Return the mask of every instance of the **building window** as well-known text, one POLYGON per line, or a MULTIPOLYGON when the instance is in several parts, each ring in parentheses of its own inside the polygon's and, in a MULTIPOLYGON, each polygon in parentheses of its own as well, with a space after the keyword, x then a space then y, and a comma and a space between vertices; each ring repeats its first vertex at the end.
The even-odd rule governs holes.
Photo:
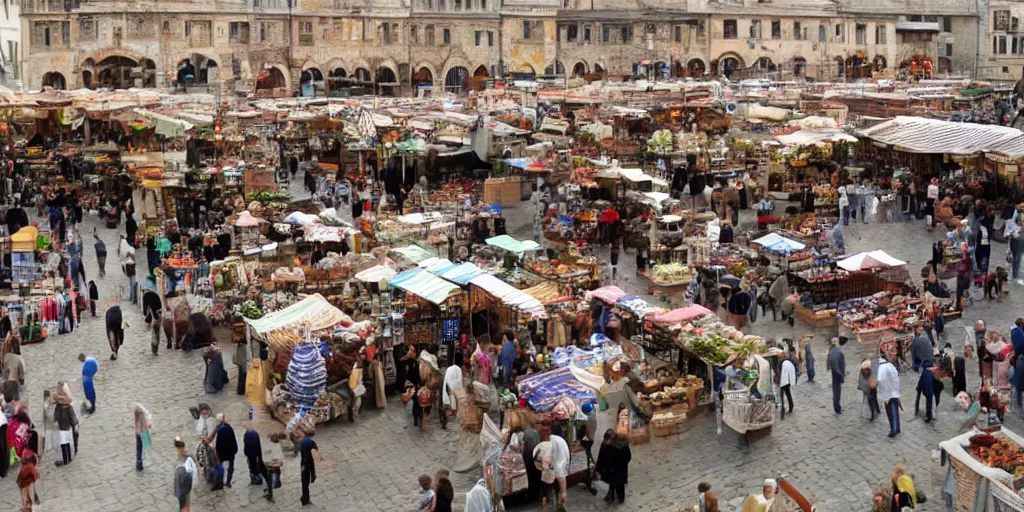
POLYGON ((479 47, 480 45, 481 47, 482 37, 482 31, 477 30, 479 31, 475 31, 474 36, 475 46, 479 47))
POLYGON ((424 33, 424 42, 426 46, 435 46, 435 33, 433 25, 426 25, 424 33))
POLYGON ((487 10, 487 0, 480 0, 480 6, 481 10, 487 10))
POLYGON ((410 42, 414 44, 418 44, 419 42, 417 30, 418 27, 416 25, 412 25, 410 28, 410 42))
POLYGON ((953 55, 953 44, 951 43, 947 43, 945 44, 946 56, 948 57, 952 57, 953 55))
POLYGON ((841 43, 845 43, 845 25, 840 23, 840 24, 835 25, 835 38, 836 42, 841 43))
POLYGON ((1017 54, 1018 52, 1018 39, 1014 37, 1012 38, 1011 39, 1011 53, 1013 54, 1017 54))
POLYGON ((703 37, 705 34, 705 22, 703 21, 698 21, 697 26, 697 37, 703 37))
POLYGON ((1011 20, 1010 31, 1013 32, 1018 32, 1019 26, 1019 18, 1015 17, 1012 17, 1011 20))
POLYGON ((723 21, 723 37, 726 39, 736 39, 738 36, 737 21, 728 19, 723 21))
POLYGON ((760 39, 762 34, 761 29, 761 20, 752 20, 749 29, 749 37, 753 39, 760 39))
POLYGON ((1006 36, 995 36, 993 39, 993 53, 1002 55, 1007 53, 1006 36))
POLYGON ((487 35, 488 47, 493 47, 494 45, 494 32, 492 31, 487 31, 487 35))
POLYGON ((943 19, 943 31, 946 32, 952 32, 952 17, 950 16, 944 16, 943 19))
POLYGON ((823 25, 819 25, 818 41, 821 42, 826 42, 827 40, 827 34, 826 27, 823 25))
POLYGON ((633 29, 631 25, 629 26, 624 26, 620 27, 620 43, 627 44, 632 42, 633 29))
POLYGON ((589 25, 584 25, 583 36, 583 41, 586 45, 587 44, 591 43, 591 26, 589 25))
POLYGON ((683 42, 682 41, 682 26, 678 25, 677 25, 675 26, 674 27, 674 42, 679 43, 683 42))
POLYGON ((925 16, 924 17, 924 22, 933 23, 938 23, 938 17, 934 15, 927 15, 925 16))
POLYGON ((169 21, 164 21, 162 24, 162 33, 165 34, 171 34, 172 32, 171 25, 169 21))
POLYGON ((382 44, 387 45, 391 44, 391 32, 389 23, 385 23, 380 26, 381 34, 381 38, 382 44))
POLYGON ((887 40, 887 25, 876 25, 875 43, 881 45, 886 44, 887 40))
POLYGON ((610 28, 611 27, 602 25, 602 31, 601 42, 604 43, 609 43, 610 41, 610 28))
POLYGON ((909 16, 908 17, 908 21, 913 22, 922 22, 924 18, 920 15, 911 15, 909 16))
POLYGON ((867 24, 855 24, 855 41, 857 45, 863 45, 867 44, 867 38, 866 34, 867 24))
POLYGON ((523 39, 531 39, 531 22, 527 20, 523 20, 523 39))
POLYGON ((570 43, 576 43, 578 40, 578 33, 579 29, 578 25, 568 25, 566 28, 566 41, 570 43))
POLYGON ((186 21, 184 25, 184 34, 186 38, 190 37, 191 35, 191 21, 186 21))
POLYGON ((781 39, 781 22, 776 20, 771 22, 771 39, 781 39))
POLYGON ((259 24, 259 41, 264 44, 267 40, 267 25, 264 21, 259 24))
MULTIPOLYGON (((85 42, 90 41, 95 41, 97 37, 97 29, 96 31, 97 24, 96 20, 90 17, 83 17, 79 19, 79 41, 85 42)), ((163 23, 168 24, 168 21, 163 23)))
POLYGON ((803 33, 801 22, 793 22, 793 32, 795 40, 805 40, 807 35, 803 33))
POLYGON ((1010 11, 1008 10, 993 11, 993 27, 995 31, 1009 31, 1009 25, 1010 11))
POLYGON ((448 28, 443 28, 442 31, 442 45, 447 46, 451 43, 451 36, 450 29, 448 28))
POLYGON ((299 22, 299 46, 312 46, 314 43, 314 39, 313 26, 312 22, 299 22))
POLYGON ((234 43, 245 44, 249 43, 250 30, 250 26, 248 22, 231 22, 229 27, 230 31, 229 42, 234 43))

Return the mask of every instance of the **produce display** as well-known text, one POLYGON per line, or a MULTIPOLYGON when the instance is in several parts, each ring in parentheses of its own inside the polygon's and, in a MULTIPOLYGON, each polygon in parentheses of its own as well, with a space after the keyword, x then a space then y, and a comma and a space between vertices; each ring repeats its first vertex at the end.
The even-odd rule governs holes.
POLYGON ((651 279, 655 284, 662 285, 678 285, 688 283, 692 276, 690 268, 686 265, 681 263, 669 263, 654 266, 651 275, 651 279))
POLYGON ((969 439, 970 445, 967 451, 987 466, 1001 469, 1013 475, 1015 480, 1024 476, 1024 450, 1006 436, 999 433, 981 433, 969 439))
POLYGON ((291 199, 289 194, 285 193, 268 191, 269 190, 256 190, 248 194, 248 200, 267 201, 280 201, 287 202, 291 199))
POLYGON ((241 306, 241 314, 246 318, 252 320, 259 319, 263 317, 265 313, 255 302, 250 300, 251 301, 245 301, 241 306))
POLYGON ((839 320, 842 325, 856 332, 862 332, 877 329, 905 330, 921 319, 917 315, 917 309, 911 311, 907 305, 911 303, 919 303, 920 300, 907 300, 901 296, 894 296, 886 292, 879 292, 870 296, 852 299, 838 304, 839 320))
POLYGON ((746 335, 732 327, 724 324, 714 315, 706 315, 682 327, 678 340, 692 352, 713 364, 720 365, 725 363, 731 356, 744 357, 750 354, 763 352, 765 348, 764 341, 760 336, 746 335))

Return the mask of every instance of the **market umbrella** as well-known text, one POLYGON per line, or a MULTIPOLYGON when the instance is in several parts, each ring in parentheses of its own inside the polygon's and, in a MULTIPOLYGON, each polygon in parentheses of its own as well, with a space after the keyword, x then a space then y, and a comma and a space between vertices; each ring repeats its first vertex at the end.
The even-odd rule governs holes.
POLYGON ((837 265, 842 268, 849 271, 857 271, 872 268, 885 268, 896 267, 906 265, 906 262, 895 258, 889 255, 885 251, 879 250, 859 253, 840 260, 837 265))
POLYGON ((725 284, 733 288, 739 288, 741 281, 741 279, 731 274, 726 274, 728 275, 721 276, 720 280, 719 280, 721 284, 725 284))
POLYGON ((611 224, 615 222, 620 219, 618 214, 613 208, 608 208, 600 215, 599 221, 603 223, 611 224))

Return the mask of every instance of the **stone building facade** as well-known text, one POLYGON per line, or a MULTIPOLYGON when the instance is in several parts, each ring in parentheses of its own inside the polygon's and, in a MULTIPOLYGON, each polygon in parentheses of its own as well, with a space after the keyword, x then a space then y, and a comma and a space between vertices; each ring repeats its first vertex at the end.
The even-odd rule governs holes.
POLYGON ((979 63, 979 72, 984 76, 1005 80, 1020 80, 1024 66, 1024 2, 1009 0, 989 0, 987 4, 987 8, 982 14, 979 24, 983 36, 980 44, 979 63))
POLYGON ((376 92, 394 94, 461 89, 466 83, 502 75, 511 78, 540 75, 691 76, 703 73, 824 80, 851 79, 923 58, 936 63, 938 70, 972 74, 990 69, 977 69, 979 13, 974 0, 836 0, 829 2, 794 0, 373 0, 22 0, 22 65, 26 87, 170 86, 185 66, 197 84, 232 90, 251 90, 259 84, 286 93, 310 90, 308 84, 329 84, 342 77, 376 92))

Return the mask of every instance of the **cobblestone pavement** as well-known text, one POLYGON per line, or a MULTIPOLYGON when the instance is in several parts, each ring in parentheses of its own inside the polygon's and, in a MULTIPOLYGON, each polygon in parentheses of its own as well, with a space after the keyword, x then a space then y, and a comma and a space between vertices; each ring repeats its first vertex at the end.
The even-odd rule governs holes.
MULTIPOLYGON (((872 488, 886 481, 893 464, 903 462, 916 474, 918 488, 929 492, 930 501, 918 510, 943 510, 934 487, 932 456, 938 442, 954 435, 963 417, 947 393, 943 398, 936 422, 930 425, 913 416, 914 373, 902 375, 904 434, 890 441, 884 418, 872 424, 859 415, 863 404, 852 376, 843 386, 844 415, 832 413, 825 366, 826 335, 822 332, 813 342, 820 384, 799 383, 794 389, 795 413, 777 422, 772 435, 745 447, 729 428, 716 436, 714 416, 704 413, 690 420, 685 433, 634 447, 627 503, 616 510, 673 511, 694 504, 697 482, 710 481, 725 503, 758 488, 763 478, 783 473, 824 512, 869 510, 872 488)), ((219 395, 205 395, 202 385, 203 363, 200 354, 164 350, 152 356, 140 312, 122 301, 129 327, 119 360, 109 362, 102 318, 89 318, 71 335, 53 335, 44 343, 24 347, 31 415, 38 421, 42 390, 60 379, 70 379, 77 398, 81 398, 79 352, 96 356, 101 366, 96 380, 98 403, 96 414, 82 417, 79 455, 68 468, 55 468, 49 453, 41 465, 40 510, 175 511, 171 488, 174 454, 171 439, 178 434, 191 440, 194 422, 186 409, 201 399, 226 412, 239 437, 248 410, 243 398, 235 394, 236 369, 228 362, 231 383, 219 395), (141 473, 135 470, 131 404, 144 403, 154 415, 154 452, 141 473)), ((446 432, 433 423, 425 433, 412 428, 409 411, 394 399, 384 411, 364 409, 353 425, 343 419, 319 429, 316 438, 326 461, 318 465, 318 482, 312 486, 313 509, 356 511, 412 511, 417 503, 417 476, 453 464, 459 426, 454 420, 446 432)), ((215 493, 203 487, 193 495, 193 510, 297 510, 299 483, 297 461, 288 458, 275 505, 263 502, 259 488, 247 486, 245 461, 238 455, 234 487, 215 493)), ((912 275, 930 256, 930 243, 938 236, 917 223, 855 225, 846 231, 851 252, 880 248, 910 262, 912 275)), ((980 301, 966 310, 967 321, 984 317, 991 326, 1006 332, 1019 309, 1024 288, 1013 284, 1014 294, 1000 301, 980 301)), ((506 209, 512 235, 530 238, 529 203, 506 209)), ((580 490, 570 490, 570 510, 605 510, 601 497, 580 490)), ((805 333, 807 329, 759 319, 751 331, 768 336, 805 333)), ((632 254, 623 254, 618 286, 641 293, 647 286, 633 278, 632 254)), ((104 298, 126 283, 111 253, 107 276, 98 282, 104 298)), ((19 495, 13 476, 0 481, 0 510, 17 510, 19 495)), ((94 279, 97 269, 88 234, 101 223, 93 217, 85 221, 87 274, 94 279)), ((851 375, 865 353, 854 341, 845 348, 851 375)), ((458 493, 468 491, 479 475, 454 475, 453 482, 458 493)), ((958 345, 964 332, 959 321, 947 326, 946 339, 958 345)), ((260 416, 256 422, 264 437, 282 425, 260 416)), ((109 248, 116 248, 117 231, 99 227, 99 231, 109 248)), ((1009 420, 1010 428, 1022 428, 1018 411, 1009 420)), ((997 244, 992 254, 1001 258, 1004 247, 997 244)), ((968 377, 972 388, 977 382, 976 373, 968 377)))

